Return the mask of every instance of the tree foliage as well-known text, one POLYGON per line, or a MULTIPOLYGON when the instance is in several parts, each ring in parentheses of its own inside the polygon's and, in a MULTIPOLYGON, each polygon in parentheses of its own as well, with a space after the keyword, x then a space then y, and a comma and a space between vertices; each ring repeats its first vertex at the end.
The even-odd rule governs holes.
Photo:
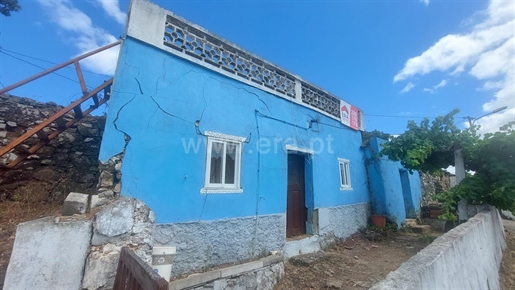
POLYGON ((486 134, 482 138, 477 133, 478 125, 464 130, 458 129, 454 124, 454 117, 459 111, 455 110, 446 115, 438 117, 430 124, 428 119, 424 119, 418 126, 414 121, 409 121, 407 131, 383 145, 382 155, 388 155, 390 159, 401 162, 407 169, 431 172, 435 172, 454 164, 454 149, 462 149, 465 163, 465 168, 471 172, 459 185, 444 193, 439 194, 436 198, 443 204, 443 208, 446 212, 444 219, 455 219, 454 213, 458 200, 465 199, 474 204, 488 203, 502 209, 515 211, 515 121, 505 125, 498 132, 486 134))
POLYGON ((18 2, 18 0, 0 0, 0 13, 4 15, 5 16, 11 16, 11 12, 15 12, 20 10, 22 8, 21 7, 18 2))
POLYGON ((389 134, 378 130, 375 130, 370 132, 366 131, 362 131, 362 141, 365 145, 369 143, 371 138, 380 138, 384 140, 388 140, 393 136, 389 134))
MULTIPOLYGON (((418 125, 412 120, 408 121, 407 131, 386 143, 383 146, 382 155, 387 155, 391 160, 400 161, 403 166, 411 170, 418 170, 428 172, 435 172, 454 164, 454 149, 458 147, 462 149, 465 153, 469 153, 479 139, 473 128, 469 130, 460 130, 454 124, 454 116, 460 111, 456 109, 444 116, 440 116, 431 122, 426 118, 418 125)), ((471 154, 465 154, 467 157, 471 154)))

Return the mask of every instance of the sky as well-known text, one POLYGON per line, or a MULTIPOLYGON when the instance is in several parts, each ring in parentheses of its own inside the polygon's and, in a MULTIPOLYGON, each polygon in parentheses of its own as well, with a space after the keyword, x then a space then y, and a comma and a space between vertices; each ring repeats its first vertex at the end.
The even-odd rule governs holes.
MULTIPOLYGON (((236 1, 176 1, 154 0, 156 4, 218 35, 330 92, 363 110, 365 114, 365 127, 367 131, 378 130, 393 134, 399 134, 405 131, 408 120, 421 121, 423 117, 433 118, 459 108, 455 123, 462 128, 467 127, 464 116, 480 117, 500 107, 507 106, 503 111, 478 119, 475 123, 482 126, 481 133, 497 131, 500 126, 515 119, 515 0, 499 1, 440 1, 430 0, 360 1, 264 1, 258 0, 236 1)), ((0 16, 0 86, 6 86, 93 49, 122 38, 129 4, 129 0, 19 0, 22 10, 9 17, 0 16)), ((66 68, 53 75, 11 92, 12 94, 65 105, 81 96, 74 69, 66 68)), ((89 88, 95 87, 114 74, 118 52, 116 48, 81 62, 89 88)))

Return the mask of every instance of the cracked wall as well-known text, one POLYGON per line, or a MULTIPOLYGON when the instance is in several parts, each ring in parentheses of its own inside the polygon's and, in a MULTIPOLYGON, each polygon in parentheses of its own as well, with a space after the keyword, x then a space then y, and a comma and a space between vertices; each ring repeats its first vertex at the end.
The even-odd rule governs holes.
MULTIPOLYGON (((361 150, 361 134, 342 125, 337 121, 298 104, 252 87, 128 37, 122 45, 99 158, 106 165, 116 156, 122 159, 119 177, 121 195, 140 199, 155 212, 157 225, 156 244, 177 246, 177 266, 173 268, 175 276, 205 267, 253 258, 266 251, 280 250, 285 241, 286 232, 285 218, 287 194, 287 156, 286 145, 308 152, 314 139, 326 140, 331 137, 331 147, 316 151, 309 159, 309 172, 306 176, 306 192, 311 195, 309 207, 313 210, 350 205, 366 209, 369 201, 366 171, 361 150), (206 131, 242 137, 241 178, 242 193, 203 194, 206 165, 206 131), (338 157, 350 160, 352 189, 341 190, 338 157), (262 151, 257 148, 263 140, 268 140, 277 150, 262 151)), ((348 219, 344 228, 338 227, 335 219, 325 219, 328 225, 322 234, 340 236, 365 225, 369 212, 361 209, 358 218, 348 219)), ((339 217, 344 219, 354 211, 341 210, 339 217)), ((318 234, 318 224, 313 224, 314 234, 318 234)))
POLYGON ((141 199, 155 211, 158 223, 174 223, 284 213, 286 206, 287 154, 284 150, 285 145, 294 143, 299 148, 309 148, 312 139, 333 137, 331 152, 327 148, 313 156, 313 180, 309 185, 314 193, 314 208, 337 206, 369 201, 366 183, 366 174, 360 150, 361 138, 360 133, 342 126, 339 122, 292 102, 249 86, 127 37, 122 47, 119 65, 116 73, 105 132, 99 159, 104 162, 124 151, 121 179, 122 185, 121 194, 141 199), (204 184, 206 149, 206 137, 202 135, 205 130, 243 137, 248 140, 243 144, 241 184, 244 191, 240 194, 200 194, 204 184), (339 180, 338 157, 349 159, 353 189, 340 191, 339 180), (278 152, 257 153, 257 143, 264 138, 277 141, 278 152))

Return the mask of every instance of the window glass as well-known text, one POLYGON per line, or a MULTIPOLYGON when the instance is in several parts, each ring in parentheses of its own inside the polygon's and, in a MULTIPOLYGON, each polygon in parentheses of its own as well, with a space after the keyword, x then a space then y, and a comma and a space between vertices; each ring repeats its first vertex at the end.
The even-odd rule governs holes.
POLYGON ((212 145, 211 150, 211 158, 210 179, 210 183, 214 184, 218 183, 222 183, 222 171, 223 173, 222 166, 223 166, 222 159, 224 147, 224 143, 220 142, 216 142, 214 141, 210 144, 212 145))
POLYGON ((339 159, 340 182, 341 187, 344 188, 351 188, 350 171, 349 161, 344 159, 339 159))
POLYGON ((343 163, 339 163, 340 167, 340 178, 341 184, 343 187, 346 183, 346 179, 344 165, 343 163))
POLYGON ((234 184, 235 182, 235 173, 236 159, 236 155, 237 149, 239 144, 231 142, 227 142, 226 148, 225 163, 225 184, 234 184))

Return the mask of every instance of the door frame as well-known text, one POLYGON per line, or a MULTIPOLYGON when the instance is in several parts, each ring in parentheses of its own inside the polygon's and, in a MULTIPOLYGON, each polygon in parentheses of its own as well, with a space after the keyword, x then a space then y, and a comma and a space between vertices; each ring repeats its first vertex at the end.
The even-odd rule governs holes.
POLYGON ((313 224, 314 218, 313 214, 314 206, 313 189, 312 170, 313 172, 312 163, 313 157, 312 153, 303 152, 288 150, 286 161, 287 168, 286 177, 286 211, 285 209, 286 217, 286 237, 288 238, 306 234, 310 235, 314 234, 313 229, 314 228, 313 224), (289 169, 290 171, 289 161, 290 155, 295 156, 302 162, 302 187, 303 191, 302 196, 302 209, 303 213, 301 217, 301 221, 303 224, 301 234, 292 234, 288 230, 289 223, 288 222, 288 204, 290 187, 289 184, 289 169))

